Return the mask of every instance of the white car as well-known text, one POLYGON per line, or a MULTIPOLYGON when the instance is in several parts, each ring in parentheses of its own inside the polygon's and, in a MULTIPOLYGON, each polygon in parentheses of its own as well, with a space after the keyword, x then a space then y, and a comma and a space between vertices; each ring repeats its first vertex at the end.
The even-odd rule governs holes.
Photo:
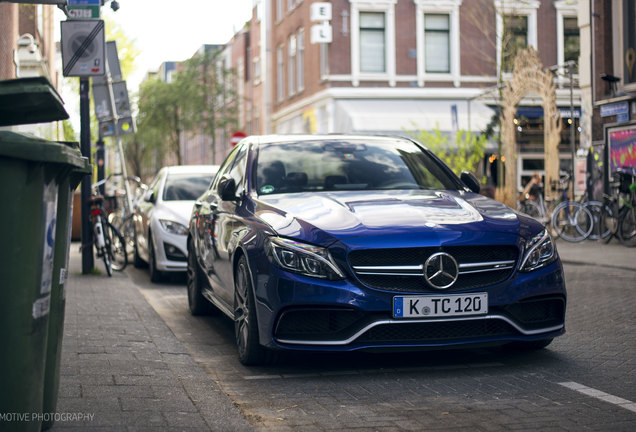
POLYGON ((148 190, 137 202, 134 219, 135 223, 136 245, 134 253, 134 267, 141 267, 147 264, 150 269, 150 278, 152 282, 160 282, 167 272, 185 272, 187 267, 187 228, 194 203, 198 197, 206 191, 219 167, 215 165, 189 165, 185 166, 169 166, 161 169, 150 184, 148 190))

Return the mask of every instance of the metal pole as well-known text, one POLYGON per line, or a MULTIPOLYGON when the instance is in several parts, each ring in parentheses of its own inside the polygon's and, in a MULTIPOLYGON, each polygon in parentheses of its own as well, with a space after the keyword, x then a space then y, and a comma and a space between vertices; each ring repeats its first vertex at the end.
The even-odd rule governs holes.
MULTIPOLYGON (((89 218, 89 212, 88 201, 91 195, 91 187, 92 175, 88 174, 83 178, 81 186, 81 223, 82 263, 82 274, 87 274, 91 272, 94 266, 94 262, 92 242, 92 231, 89 218)), ((81 129, 80 136, 80 142, 81 152, 83 156, 88 158, 88 162, 91 163, 90 121, 89 92, 89 78, 80 78, 80 125, 81 129)))
POLYGON ((106 62, 106 76, 107 86, 111 103, 114 128, 117 150, 120 154, 121 172, 123 179, 124 187, 126 198, 125 202, 126 210, 126 215, 132 214, 133 208, 132 198, 128 181, 126 161, 119 132, 119 116, 117 109, 113 88, 113 81, 110 72, 108 62, 106 62))
POLYGON ((572 199, 575 200, 576 174, 575 175, 576 155, 575 132, 574 104, 573 102, 573 63, 571 60, 568 64, 568 72, 570 84, 570 117, 571 121, 570 128, 570 138, 571 150, 572 164, 571 162, 572 172, 571 176, 572 182, 572 199))

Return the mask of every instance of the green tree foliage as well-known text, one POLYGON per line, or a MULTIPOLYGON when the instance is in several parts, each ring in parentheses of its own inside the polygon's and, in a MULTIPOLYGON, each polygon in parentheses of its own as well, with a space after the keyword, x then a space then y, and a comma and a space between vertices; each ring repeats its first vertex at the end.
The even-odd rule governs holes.
POLYGON ((157 78, 153 78, 144 82, 140 87, 138 106, 139 111, 137 119, 138 130, 136 143, 154 150, 160 161, 168 152, 177 158, 177 164, 181 164, 181 132, 184 128, 184 123, 187 123, 187 119, 184 115, 184 106, 186 99, 180 89, 183 83, 175 81, 170 83, 164 82, 157 78))
POLYGON ((169 154, 174 156, 178 164, 182 163, 180 151, 184 134, 194 135, 203 134, 212 138, 212 147, 214 151, 217 134, 223 130, 226 136, 238 125, 236 96, 233 87, 235 76, 233 71, 222 67, 217 58, 218 51, 204 52, 206 53, 185 61, 180 72, 174 74, 172 81, 168 83, 156 78, 144 82, 140 88, 138 107, 139 111, 137 121, 138 129, 137 138, 138 145, 153 149, 159 163, 169 154))
POLYGON ((225 136, 229 135, 231 131, 236 130, 238 123, 238 108, 234 86, 236 75, 234 70, 225 68, 218 58, 219 51, 205 49, 201 55, 197 55, 186 61, 184 70, 177 75, 176 80, 187 99, 187 103, 184 104, 184 112, 188 121, 185 125, 189 132, 196 133, 202 133, 212 138, 212 159, 214 159, 214 150, 216 146, 217 132, 224 131, 225 136))
POLYGON ((442 133, 438 127, 431 131, 419 130, 411 132, 411 136, 430 150, 447 164, 454 172, 458 174, 462 171, 469 171, 475 173, 479 171, 479 165, 483 160, 485 149, 488 139, 484 134, 476 135, 469 131, 461 130, 455 134, 455 139, 453 145, 449 144, 449 136, 442 133))

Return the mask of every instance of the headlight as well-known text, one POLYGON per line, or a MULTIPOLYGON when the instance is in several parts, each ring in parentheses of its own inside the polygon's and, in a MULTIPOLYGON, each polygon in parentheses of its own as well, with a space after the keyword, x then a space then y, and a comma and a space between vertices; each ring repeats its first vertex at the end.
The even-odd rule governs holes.
POLYGON ((267 244, 267 253, 268 257, 273 264, 285 270, 292 272, 314 277, 333 280, 338 279, 343 279, 344 275, 335 263, 329 253, 327 249, 287 239, 276 237, 272 237, 266 240, 267 244))
POLYGON ((167 220, 160 220, 160 223, 163 229, 168 232, 172 234, 183 235, 187 235, 187 227, 179 223, 173 221, 167 220))
POLYGON ((520 267, 520 271, 529 272, 543 267, 551 263, 556 260, 556 250, 552 239, 547 230, 544 230, 532 238, 526 243, 524 256, 520 267))

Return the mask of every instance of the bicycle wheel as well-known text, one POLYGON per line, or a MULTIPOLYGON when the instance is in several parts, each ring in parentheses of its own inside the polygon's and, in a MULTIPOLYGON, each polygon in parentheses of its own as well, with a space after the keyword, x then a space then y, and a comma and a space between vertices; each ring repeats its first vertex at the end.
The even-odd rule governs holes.
POLYGON ((605 204, 603 208, 601 215, 600 225, 608 230, 609 234, 602 239, 605 244, 609 243, 614 236, 618 237, 617 230, 618 232, 618 218, 616 213, 615 215, 615 211, 611 205, 605 204))
POLYGON ((592 216, 593 225, 593 229, 588 238, 592 240, 600 240, 605 239, 612 234, 610 227, 604 223, 605 219, 603 213, 608 212, 608 218, 611 213, 611 209, 608 207, 604 210, 604 203, 597 201, 589 201, 583 204, 588 210, 592 216))
POLYGON ((636 246, 636 208, 626 208, 626 210, 621 213, 619 221, 618 235, 619 239, 623 245, 631 247, 636 246))
POLYGON ((111 265, 113 270, 118 271, 122 271, 126 266, 128 262, 126 250, 126 243, 123 237, 115 227, 109 222, 105 222, 104 229, 104 233, 106 244, 106 248, 111 259, 111 265))
POLYGON ((552 224, 558 236, 570 242, 580 242, 587 238, 593 230, 593 219, 591 213, 582 205, 578 203, 568 201, 560 204, 556 207, 552 215, 552 224))
POLYGON ((135 229, 134 224, 133 215, 131 215, 122 220, 121 213, 111 213, 109 216, 109 222, 116 228, 126 241, 126 251, 129 252, 134 251, 135 243, 135 229))

